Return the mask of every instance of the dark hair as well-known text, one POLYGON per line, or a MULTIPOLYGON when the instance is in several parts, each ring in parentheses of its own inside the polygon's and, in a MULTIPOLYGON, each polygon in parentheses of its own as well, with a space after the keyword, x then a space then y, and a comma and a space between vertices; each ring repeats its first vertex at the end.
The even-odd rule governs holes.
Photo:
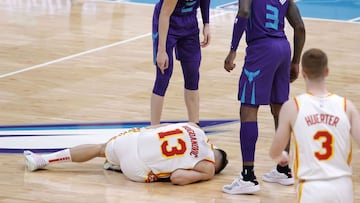
POLYGON ((221 172, 227 165, 228 163, 227 155, 225 151, 221 149, 217 148, 216 150, 218 150, 222 156, 220 167, 221 168, 217 168, 219 169, 215 171, 215 174, 217 174, 221 172))

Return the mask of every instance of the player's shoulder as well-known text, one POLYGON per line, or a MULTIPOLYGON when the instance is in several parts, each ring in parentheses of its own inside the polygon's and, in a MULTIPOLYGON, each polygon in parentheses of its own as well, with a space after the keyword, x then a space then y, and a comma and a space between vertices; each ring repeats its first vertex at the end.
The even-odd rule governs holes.
POLYGON ((282 105, 281 110, 287 114, 291 113, 290 112, 294 113, 297 112, 298 106, 299 105, 297 101, 298 100, 297 98, 299 97, 295 96, 297 97, 293 97, 288 100, 282 105))

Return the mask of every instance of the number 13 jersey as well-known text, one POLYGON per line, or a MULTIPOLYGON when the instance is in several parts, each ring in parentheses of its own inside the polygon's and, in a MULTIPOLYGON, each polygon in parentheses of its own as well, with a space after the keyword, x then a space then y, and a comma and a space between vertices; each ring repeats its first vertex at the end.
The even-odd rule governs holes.
POLYGON ((215 163, 214 157, 213 146, 209 143, 204 131, 187 123, 178 123, 154 129, 147 129, 140 134, 138 140, 138 151, 139 157, 144 163, 147 166, 159 177, 168 177, 170 173, 180 168, 185 169, 191 169, 200 161, 205 160, 215 163))

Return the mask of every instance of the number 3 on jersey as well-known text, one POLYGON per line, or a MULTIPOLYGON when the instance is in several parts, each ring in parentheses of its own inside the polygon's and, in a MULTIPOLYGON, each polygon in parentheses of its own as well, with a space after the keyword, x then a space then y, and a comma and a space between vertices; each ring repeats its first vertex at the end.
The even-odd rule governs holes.
POLYGON ((163 132, 158 133, 159 139, 162 140, 161 147, 162 154, 166 157, 170 158, 176 156, 183 155, 186 151, 187 148, 184 140, 180 138, 177 139, 177 146, 169 146, 169 142, 167 139, 167 138, 175 136, 182 136, 184 135, 183 131, 179 129, 176 129, 174 130, 163 132))
POLYGON ((333 145, 333 136, 327 131, 319 131, 313 136, 314 140, 319 141, 321 142, 322 146, 322 151, 318 151, 314 152, 314 155, 319 161, 328 160, 332 158, 334 150, 333 145))
POLYGON ((278 18, 279 12, 278 8, 275 7, 268 4, 266 6, 267 13, 266 14, 266 19, 269 21, 265 23, 265 27, 268 28, 275 29, 273 30, 278 30, 279 19, 278 18))

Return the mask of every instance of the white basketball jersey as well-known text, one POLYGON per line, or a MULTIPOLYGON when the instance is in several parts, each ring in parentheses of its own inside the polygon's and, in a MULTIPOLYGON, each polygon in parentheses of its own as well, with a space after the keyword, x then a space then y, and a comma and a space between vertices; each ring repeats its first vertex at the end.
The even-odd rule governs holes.
POLYGON ((303 94, 294 98, 298 108, 298 114, 293 129, 295 140, 296 149, 294 167, 296 177, 303 180, 325 179, 334 178, 342 176, 351 176, 351 171, 350 163, 351 161, 351 148, 350 123, 346 113, 346 99, 334 94, 322 97, 308 94, 303 94))
POLYGON ((152 171, 155 174, 159 177, 168 177, 170 173, 179 168, 186 169, 192 169, 199 161, 206 160, 215 163, 214 157, 213 146, 209 143, 204 131, 199 128, 192 126, 187 123, 180 123, 166 126, 155 129, 148 129, 141 132, 138 139, 138 151, 139 157, 152 171))

